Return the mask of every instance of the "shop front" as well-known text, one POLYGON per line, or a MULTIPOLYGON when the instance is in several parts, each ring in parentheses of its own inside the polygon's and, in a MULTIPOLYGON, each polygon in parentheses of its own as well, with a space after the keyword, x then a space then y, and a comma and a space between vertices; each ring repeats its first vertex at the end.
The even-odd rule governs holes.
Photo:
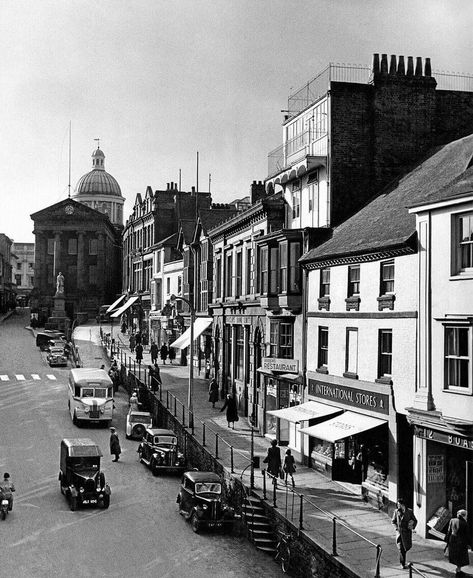
POLYGON ((415 497, 414 510, 419 521, 418 532, 425 537, 435 537, 440 539, 444 537, 450 518, 456 516, 458 509, 466 509, 468 513, 468 521, 471 531, 473 527, 473 433, 470 428, 469 435, 465 432, 461 433, 453 429, 436 429, 434 424, 430 423, 428 427, 419 424, 414 426, 414 474, 415 484, 414 493, 415 497))
POLYGON ((339 412, 324 420, 300 430, 304 437, 304 454, 308 465, 334 480, 360 484, 364 495, 369 499, 373 496, 384 505, 389 501, 389 470, 390 466, 389 435, 389 417, 390 399, 387 393, 376 391, 374 384, 360 383, 358 388, 335 382, 328 382, 317 379, 308 379, 308 399, 325 404, 339 412))

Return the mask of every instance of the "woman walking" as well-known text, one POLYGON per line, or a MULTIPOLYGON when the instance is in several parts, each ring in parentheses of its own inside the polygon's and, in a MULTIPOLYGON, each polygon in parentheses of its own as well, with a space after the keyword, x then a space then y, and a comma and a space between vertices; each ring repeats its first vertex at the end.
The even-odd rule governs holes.
POLYGON ((267 455, 262 462, 267 464, 267 471, 272 478, 273 484, 277 486, 277 480, 280 474, 281 470, 281 454, 280 449, 277 444, 277 440, 273 439, 269 448, 268 449, 267 455))
POLYGON ((163 343, 160 349, 160 356, 163 363, 164 366, 166 360, 168 356, 168 349, 165 343, 163 343))
POLYGON ((457 513, 457 517, 450 520, 445 540, 447 542, 449 562, 456 565, 455 576, 466 576, 461 567, 469 565, 469 559, 468 548, 471 547, 472 542, 467 522, 467 511, 461 508, 457 513))
POLYGON ((403 499, 400 497, 397 501, 397 508, 393 515, 392 524, 396 526, 396 543, 399 550, 401 568, 406 569, 406 553, 412 548, 412 530, 417 526, 417 520, 412 510, 406 506, 403 499))
POLYGON ((285 480, 286 486, 288 481, 288 476, 290 476, 292 481, 292 487, 295 488, 295 482, 293 476, 296 470, 296 466, 294 457, 292 454, 291 449, 287 449, 285 453, 284 463, 283 467, 285 474, 285 480))
POLYGON ((219 387, 216 379, 214 378, 210 381, 209 388, 209 400, 212 404, 212 408, 215 408, 215 403, 218 401, 219 397, 219 387))
POLYGON ((234 422, 239 420, 236 402, 234 398, 231 394, 228 394, 224 404, 220 411, 223 412, 226 408, 226 418, 228 423, 228 427, 230 427, 230 423, 232 423, 232 427, 234 430, 234 422))

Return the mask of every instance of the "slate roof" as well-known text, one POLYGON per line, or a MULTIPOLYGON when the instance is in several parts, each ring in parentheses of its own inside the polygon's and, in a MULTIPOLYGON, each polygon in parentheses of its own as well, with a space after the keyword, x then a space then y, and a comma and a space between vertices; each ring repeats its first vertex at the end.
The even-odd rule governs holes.
POLYGON ((238 214, 238 210, 232 208, 228 208, 224 210, 220 209, 201 209, 199 212, 199 216, 202 227, 205 233, 209 230, 221 223, 238 214))
POLYGON ((473 173, 468 168, 473 156, 473 134, 438 148, 428 157, 407 174, 390 185, 354 215, 335 228, 329 240, 305 253, 299 261, 303 264, 320 261, 330 258, 371 253, 405 245, 416 232, 416 215, 408 213, 408 207, 439 199, 460 191, 466 186, 467 180, 473 173))

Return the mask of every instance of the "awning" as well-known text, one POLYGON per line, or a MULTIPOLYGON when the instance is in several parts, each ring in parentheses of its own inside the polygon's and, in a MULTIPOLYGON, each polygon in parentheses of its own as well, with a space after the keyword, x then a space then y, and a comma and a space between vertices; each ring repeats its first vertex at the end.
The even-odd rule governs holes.
MULTIPOLYGON (((202 332, 210 326, 213 320, 212 318, 200 317, 194 320, 194 340, 203 333, 202 332)), ((189 327, 176 341, 169 345, 169 347, 180 349, 186 349, 190 344, 190 337, 191 328, 189 327)))
POLYGON ((122 302, 126 297, 125 293, 124 295, 120 296, 112 305, 110 305, 106 311, 106 314, 110 313, 115 309, 117 308, 118 304, 122 302))
POLYGON ((316 425, 301 429, 300 432, 332 443, 350 436, 356 435, 364 431, 372 429, 387 423, 383 420, 350 411, 345 411, 343 414, 316 425))
POLYGON ((133 296, 128 299, 125 304, 121 306, 118 310, 111 314, 111 318, 115 318, 120 316, 130 307, 138 300, 138 296, 133 296))
POLYGON ((291 422, 299 422, 334 415, 343 411, 342 409, 315 401, 309 401, 302 404, 277 410, 266 411, 266 413, 291 422))

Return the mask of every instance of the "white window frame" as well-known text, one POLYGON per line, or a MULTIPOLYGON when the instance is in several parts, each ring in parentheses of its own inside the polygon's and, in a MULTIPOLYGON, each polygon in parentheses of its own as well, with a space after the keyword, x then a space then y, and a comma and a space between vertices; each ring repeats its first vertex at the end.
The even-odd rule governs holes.
POLYGON ((460 225, 461 220, 468 218, 470 221, 473 234, 473 212, 471 211, 461 213, 457 213, 452 216, 453 221, 452 225, 453 229, 452 241, 453 249, 453 258, 454 264, 453 269, 453 274, 459 276, 466 276, 471 277, 473 274, 473 238, 469 241, 462 241, 461 236, 462 227, 460 225), (461 264, 462 260, 461 253, 464 245, 469 245, 471 254, 471 267, 462 267, 461 264))
POLYGON ((443 391, 446 392, 468 395, 472 395, 473 391, 473 378, 472 374, 473 362, 472 327, 468 324, 463 324, 459 323, 453 324, 444 324, 444 368, 443 391), (460 330, 458 329, 468 330, 468 352, 467 356, 455 355, 447 355, 447 332, 453 330, 460 330), (449 371, 448 370, 447 359, 460 360, 464 360, 468 361, 468 368, 467 372, 468 376, 468 387, 466 387, 451 385, 448 382, 449 371))

